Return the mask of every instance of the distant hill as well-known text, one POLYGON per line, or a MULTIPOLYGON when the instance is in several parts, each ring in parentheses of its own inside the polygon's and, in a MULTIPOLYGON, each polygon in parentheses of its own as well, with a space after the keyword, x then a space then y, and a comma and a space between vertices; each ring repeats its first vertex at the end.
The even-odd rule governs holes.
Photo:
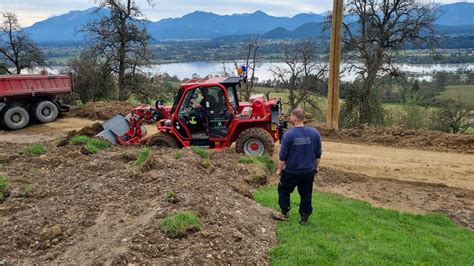
MULTIPOLYGON (((292 17, 278 17, 269 15, 261 11, 250 13, 227 15, 220 15, 208 12, 197 11, 178 18, 163 19, 157 22, 144 20, 149 31, 155 40, 183 40, 220 38, 224 36, 244 36, 250 34, 259 34, 268 39, 293 39, 313 37, 317 38, 321 37, 321 26, 324 19, 323 15, 308 13, 299 14, 292 17)), ((80 42, 84 40, 84 35, 76 32, 93 19, 109 11, 105 9, 92 8, 84 11, 72 11, 66 14, 49 18, 24 29, 37 42, 45 43, 64 42, 80 42)), ((443 31, 448 32, 471 31, 474 27, 474 3, 456 3, 440 6, 439 10, 442 15, 437 22, 443 31)))
POLYGON ((439 6, 439 10, 441 14, 440 18, 435 22, 440 25, 455 26, 470 25, 474 26, 474 3, 462 2, 450 4, 439 6))
MULTIPOLYGON (((309 22, 320 22, 324 20, 324 16, 316 14, 299 14, 293 17, 277 17, 269 15, 261 11, 251 13, 228 15, 219 15, 207 12, 197 11, 178 18, 163 19, 157 22, 147 21, 145 20, 148 30, 156 40, 164 40, 209 39, 221 36, 239 34, 259 34, 264 33, 276 27, 284 27, 290 29, 294 29, 303 24, 309 22)), ((82 11, 72 11, 66 14, 53 17, 37 23, 25 29, 36 42, 50 42, 81 41, 84 37, 81 33, 77 34, 77 30, 81 28, 96 17, 108 11, 103 9, 98 11, 96 7, 82 11)))
POLYGON ((92 8, 82 11, 71 11, 66 14, 52 17, 36 23, 30 27, 24 29, 31 37, 35 42, 76 42, 84 40, 84 35, 78 32, 82 27, 88 23, 94 18, 100 16, 105 15, 108 11, 104 9, 92 8))

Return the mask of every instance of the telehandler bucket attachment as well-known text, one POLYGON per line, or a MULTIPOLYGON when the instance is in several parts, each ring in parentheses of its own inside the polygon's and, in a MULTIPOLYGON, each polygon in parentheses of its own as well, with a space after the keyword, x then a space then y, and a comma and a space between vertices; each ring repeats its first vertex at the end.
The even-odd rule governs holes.
POLYGON ((112 143, 116 145, 120 144, 117 140, 117 138, 124 135, 129 129, 129 122, 130 116, 125 116, 121 114, 118 114, 112 118, 102 123, 103 131, 98 134, 97 137, 100 137, 108 140, 112 143))

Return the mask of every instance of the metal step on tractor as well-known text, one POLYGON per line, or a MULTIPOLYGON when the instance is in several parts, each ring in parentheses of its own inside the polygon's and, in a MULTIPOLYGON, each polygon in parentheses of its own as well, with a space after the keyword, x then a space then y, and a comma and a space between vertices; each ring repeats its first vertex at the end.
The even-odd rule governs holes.
MULTIPOLYGON (((287 126, 287 122, 281 121, 280 118, 282 107, 279 99, 265 100, 264 95, 251 97, 250 102, 239 102, 237 91, 246 79, 244 75, 237 77, 213 77, 190 80, 180 84, 172 106, 165 106, 162 101, 158 101, 154 107, 136 107, 128 116, 118 115, 103 123, 104 130, 97 136, 105 138, 116 144, 125 145, 143 144, 148 146, 178 148, 196 146, 212 149, 221 149, 232 146, 235 142, 236 152, 251 155, 272 155, 275 141, 281 138, 287 126), (143 123, 157 122, 158 133, 148 137, 143 123)), ((240 74, 246 72, 240 70, 240 74)))

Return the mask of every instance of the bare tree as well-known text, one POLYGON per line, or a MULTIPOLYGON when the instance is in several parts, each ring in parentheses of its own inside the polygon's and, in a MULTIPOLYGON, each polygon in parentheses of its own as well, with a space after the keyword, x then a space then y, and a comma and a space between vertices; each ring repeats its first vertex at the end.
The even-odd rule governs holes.
POLYGON ((466 104, 461 101, 461 97, 460 94, 456 100, 450 99, 442 101, 439 108, 436 112, 435 117, 435 128, 449 133, 463 133, 467 131, 470 127, 474 126, 474 108, 472 104, 466 104))
MULTIPOLYGON (((152 55, 150 49, 151 36, 147 31, 145 25, 140 19, 143 15, 140 9, 134 0, 98 0, 97 3, 103 8, 107 8, 110 14, 99 18, 88 24, 82 31, 88 33, 91 54, 102 59, 105 63, 110 65, 112 70, 118 77, 118 96, 119 100, 126 100, 137 90, 129 85, 134 83, 127 83, 127 79, 137 74, 141 74, 141 67, 151 64, 152 55)), ((147 3, 152 4, 151 0, 147 3)))
POLYGON ((16 15, 10 11, 2 13, 3 20, 0 26, 0 69, 10 74, 15 73, 20 74, 23 69, 32 69, 36 66, 44 64, 44 56, 42 52, 22 29, 18 22, 16 15), (15 69, 14 73, 9 69, 15 69))
POLYGON ((344 24, 343 40, 351 69, 357 71, 361 86, 355 87, 351 103, 347 105, 356 116, 358 124, 372 124, 371 116, 377 107, 373 102, 378 100, 377 95, 374 91, 377 86, 377 82, 382 75, 400 76, 402 72, 394 63, 394 57, 397 51, 403 49, 405 45, 409 44, 417 46, 423 46, 432 47, 436 40, 433 24, 437 17, 435 10, 437 6, 428 1, 398 0, 350 0, 346 6, 346 14, 349 18, 344 24))
POLYGON ((261 45, 257 35, 251 37, 245 42, 244 47, 245 58, 244 58, 248 76, 248 80, 245 84, 242 89, 242 96, 245 101, 249 101, 250 97, 253 92, 256 79, 255 74, 259 61, 259 49, 261 45))
POLYGON ((323 86, 326 72, 327 72, 327 65, 323 65, 317 62, 315 53, 316 49, 315 41, 307 40, 292 45, 287 43, 284 48, 284 66, 281 67, 277 66, 270 70, 278 81, 278 85, 284 90, 288 91, 288 101, 287 103, 292 110, 303 103, 307 103, 316 108, 317 107, 312 97, 319 92, 323 86))

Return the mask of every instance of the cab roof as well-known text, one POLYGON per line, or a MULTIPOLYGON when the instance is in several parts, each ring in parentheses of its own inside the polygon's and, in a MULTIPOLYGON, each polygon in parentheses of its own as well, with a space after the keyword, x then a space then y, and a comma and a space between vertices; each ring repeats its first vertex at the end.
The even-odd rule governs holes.
POLYGON ((184 82, 180 84, 180 87, 188 87, 198 85, 219 84, 230 85, 234 85, 240 84, 242 78, 238 77, 205 77, 207 78, 193 79, 184 82))

